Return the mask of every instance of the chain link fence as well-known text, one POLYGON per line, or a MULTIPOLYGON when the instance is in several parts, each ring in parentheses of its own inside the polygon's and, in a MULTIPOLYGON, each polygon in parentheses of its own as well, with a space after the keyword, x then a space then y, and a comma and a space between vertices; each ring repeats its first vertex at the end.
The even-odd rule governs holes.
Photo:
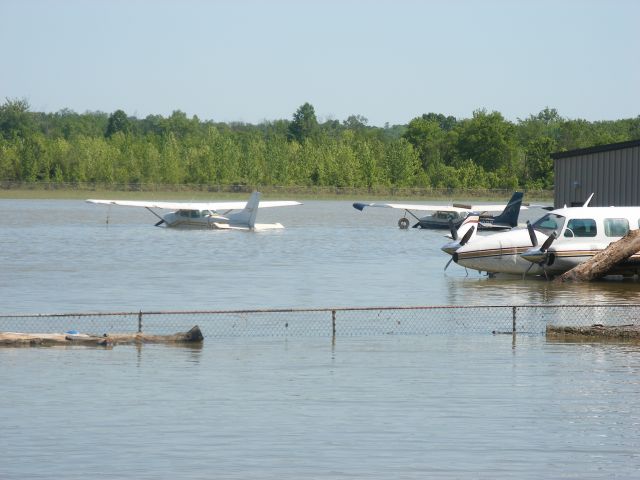
POLYGON ((0 332, 45 333, 59 333, 73 330, 92 335, 141 332, 160 335, 186 331, 195 325, 199 326, 205 338, 228 337, 343 336, 513 334, 542 335, 548 325, 577 327, 598 324, 607 326, 640 325, 640 304, 599 305, 438 306, 296 309, 206 311, 178 311, 50 314, 26 315, 0 315, 0 332))

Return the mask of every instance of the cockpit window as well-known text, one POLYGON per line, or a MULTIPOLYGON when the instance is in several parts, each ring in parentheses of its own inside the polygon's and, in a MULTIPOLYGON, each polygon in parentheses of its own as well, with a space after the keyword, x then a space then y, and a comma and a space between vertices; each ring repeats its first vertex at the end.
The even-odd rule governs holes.
POLYGON ((605 218, 604 221, 605 235, 608 237, 621 237, 626 235, 629 231, 629 221, 625 218, 605 218))
POLYGON ((533 225, 534 229, 546 234, 546 235, 550 235, 553 231, 560 232, 565 222, 565 217, 555 214, 550 213, 537 220, 533 225))
POLYGON ((448 220, 457 220, 459 217, 457 213, 456 212, 442 211, 437 211, 435 216, 439 219, 448 220))
POLYGON ((197 210, 180 210, 177 212, 179 216, 189 218, 198 218, 205 215, 201 212, 197 210))
POLYGON ((592 219, 572 219, 567 223, 567 227, 564 234, 565 237, 595 237, 597 234, 596 222, 592 219))

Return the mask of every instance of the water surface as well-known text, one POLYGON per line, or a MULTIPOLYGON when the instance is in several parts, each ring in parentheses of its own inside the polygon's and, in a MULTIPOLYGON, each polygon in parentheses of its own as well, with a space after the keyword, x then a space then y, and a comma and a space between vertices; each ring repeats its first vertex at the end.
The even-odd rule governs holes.
MULTIPOLYGON (((318 336, 207 338, 201 348, 120 346, 113 349, 67 348, 0 349, 0 479, 168 478, 201 479, 371 478, 602 479, 640 477, 640 348, 634 345, 553 343, 538 335, 441 334, 375 335, 365 332, 352 336, 318 336)), ((447 256, 440 251, 444 232, 397 229, 398 211, 355 211, 349 202, 310 201, 299 207, 260 211, 261 222, 281 221, 287 229, 273 232, 180 231, 153 227, 154 217, 144 210, 100 207, 77 201, 0 201, 0 296, 2 313, 242 308, 557 303, 627 303, 640 301, 636 281, 557 286, 541 280, 493 280, 453 265, 444 273, 447 256)))
MULTIPOLYGON (((554 285, 543 280, 491 279, 453 264, 444 272, 449 256, 440 251, 446 232, 418 229, 399 230, 395 224, 401 212, 389 209, 367 209, 360 213, 346 201, 308 201, 302 206, 259 210, 259 222, 279 221, 287 227, 283 230, 262 232, 214 231, 187 231, 153 227, 156 218, 144 209, 92 205, 81 201, 1 200, 0 235, 0 294, 3 313, 188 309, 225 309, 295 307, 383 306, 450 304, 601 303, 639 302, 640 298, 638 283, 617 281, 580 285, 554 285)), ((520 220, 541 215, 542 211, 526 210, 520 220)))
POLYGON ((236 339, 206 343, 201 350, 155 346, 117 348, 113 350, 69 349, 1 349, 0 356, 2 386, 0 428, 0 479, 165 478, 281 479, 286 478, 522 478, 637 478, 640 473, 640 408, 636 400, 640 392, 640 359, 638 347, 546 343, 543 337, 519 337, 514 348, 511 337, 388 336, 373 338, 338 338, 334 346, 329 339, 236 339))

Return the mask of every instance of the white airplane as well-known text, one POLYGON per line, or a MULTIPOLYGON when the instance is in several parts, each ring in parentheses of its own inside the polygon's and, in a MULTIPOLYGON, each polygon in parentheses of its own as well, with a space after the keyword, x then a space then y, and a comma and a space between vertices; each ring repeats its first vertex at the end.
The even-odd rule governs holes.
MULTIPOLYGON (((502 205, 488 204, 468 205, 455 203, 451 206, 418 204, 370 203, 354 202, 353 207, 361 211, 366 207, 377 207, 401 209, 418 221, 412 227, 417 228, 449 228, 451 222, 454 228, 460 227, 465 219, 472 213, 479 214, 478 228, 484 230, 506 230, 517 226, 518 218, 520 209, 528 209, 522 205, 523 192, 514 192, 508 203, 502 205), (419 211, 434 212, 430 215, 419 217, 412 212, 419 211), (488 212, 503 212, 499 215, 493 216, 488 212)), ((405 215, 397 222, 400 229, 407 229, 411 223, 405 215)))
POLYGON ((475 237, 478 229, 479 215, 472 214, 467 216, 461 225, 457 230, 454 227, 452 222, 450 225, 451 235, 446 236, 451 238, 451 241, 444 245, 441 249, 452 256, 443 269, 446 270, 453 259, 453 256, 457 250, 466 244, 475 237))
POLYGON ((260 192, 253 192, 248 202, 170 202, 111 200, 88 199, 87 202, 97 204, 144 207, 160 219, 155 226, 164 224, 168 227, 185 228, 196 228, 250 230, 254 231, 285 228, 280 223, 268 224, 260 224, 255 222, 258 208, 278 207, 300 205, 302 203, 295 201, 268 201, 260 202, 260 192), (175 210, 163 215, 159 214, 152 208, 175 210))
MULTIPOLYGON (((640 228, 640 207, 587 207, 590 197, 583 207, 566 207, 553 210, 525 228, 520 228, 473 239, 455 250, 452 257, 456 264, 493 275, 500 273, 523 275, 559 275, 584 262, 613 242, 617 241, 630 231, 640 228)), ((616 267, 610 274, 634 275, 640 273, 640 252, 616 267)), ((452 249, 446 245, 441 248, 449 253, 452 249)))

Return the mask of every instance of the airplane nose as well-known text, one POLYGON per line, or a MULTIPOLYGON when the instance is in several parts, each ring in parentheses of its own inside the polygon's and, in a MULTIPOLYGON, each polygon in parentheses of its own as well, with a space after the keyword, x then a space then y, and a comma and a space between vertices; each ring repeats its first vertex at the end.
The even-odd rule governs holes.
POLYGON ((533 249, 526 251, 519 255, 526 260, 533 263, 539 263, 544 262, 547 256, 547 253, 542 251, 539 249, 533 249))
POLYGON ((441 247, 441 250, 446 253, 452 256, 455 252, 460 246, 458 242, 450 242, 452 243, 448 243, 441 247))

